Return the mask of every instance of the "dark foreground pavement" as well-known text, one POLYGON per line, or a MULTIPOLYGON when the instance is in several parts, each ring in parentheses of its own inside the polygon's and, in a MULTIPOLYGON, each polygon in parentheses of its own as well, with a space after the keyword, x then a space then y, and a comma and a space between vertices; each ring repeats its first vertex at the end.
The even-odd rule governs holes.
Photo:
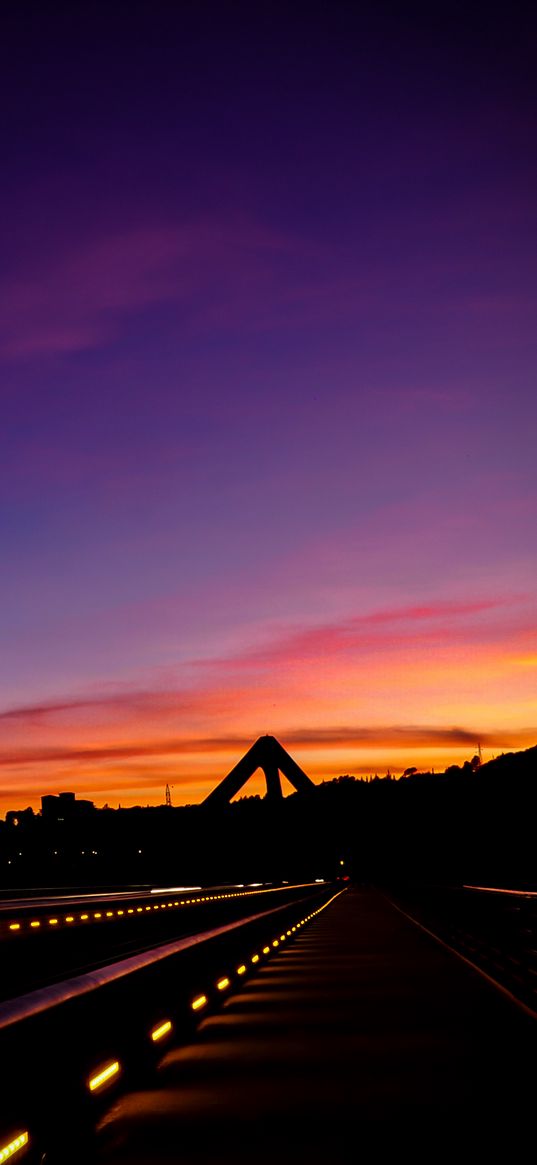
POLYGON ((420 1160, 437 1160, 456 1148, 459 1160, 482 1159, 506 1141, 513 1151, 534 1123, 535 1062, 537 1023, 463 962, 415 926, 379 894, 354 889, 336 900, 292 945, 277 954, 228 999, 220 1012, 203 1020, 194 1041, 165 1054, 153 1089, 125 1095, 108 1111, 101 1124, 100 1162, 107 1165, 157 1165, 162 1162, 192 1165, 259 1165, 274 1161, 291 1165, 384 1160, 384 1149, 410 1151, 420 1160))

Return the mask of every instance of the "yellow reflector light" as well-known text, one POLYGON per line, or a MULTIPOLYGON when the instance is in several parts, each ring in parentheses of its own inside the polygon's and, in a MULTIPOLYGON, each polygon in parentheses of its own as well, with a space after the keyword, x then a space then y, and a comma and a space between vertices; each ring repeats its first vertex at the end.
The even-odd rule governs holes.
POLYGON ((31 921, 30 925, 32 929, 33 928, 37 928, 40 927, 40 922, 38 921, 31 921))
POLYGON ((255 954, 252 958, 251 960, 253 964, 256 964, 259 960, 259 955, 257 954, 255 954))
POLYGON ((161 1039, 172 1030, 172 1025, 171 1021, 165 1021, 151 1031, 151 1038, 155 1043, 161 1039))
POLYGON ((201 995, 192 1001, 191 1006, 194 1011, 200 1010, 202 1008, 207 1004, 207 998, 205 995, 201 995))
POLYGON ((80 917, 81 920, 88 920, 89 916, 88 914, 82 914, 80 917))
POLYGON ((13 923, 9 925, 9 929, 13 931, 20 930, 20 924, 18 923, 13 923))
POLYGON ((12 1157, 21 1149, 29 1143, 29 1135, 27 1131, 24 1131, 7 1144, 1 1147, 0 1148, 0 1162, 3 1163, 12 1157))
POLYGON ((237 974, 239 975, 243 975, 246 971, 247 970, 246 965, 242 964, 237 969, 237 974))
POLYGON ((52 918, 48 920, 50 926, 51 925, 57 925, 58 923, 58 919, 56 918, 52 918))
POLYGON ((275 939, 272 944, 274 946, 272 947, 277 947, 279 944, 279 940, 275 939))
POLYGON ((267 954, 270 953, 270 948, 269 946, 265 946, 263 949, 263 954, 267 954))
POLYGON ((94 1091, 98 1089, 113 1077, 119 1073, 120 1066, 118 1061, 114 1061, 88 1080, 88 1086, 90 1091, 94 1091))
POLYGON ((96 919, 100 919, 102 916, 102 914, 98 912, 99 913, 94 913, 94 918, 96 919))
POLYGON ((230 984, 229 978, 225 977, 217 981, 217 988, 221 991, 226 989, 230 984))
POLYGON ((122 916, 124 913, 124 911, 122 910, 118 910, 117 913, 118 916, 122 916))
POLYGON ((113 911, 109 911, 111 912, 106 912, 106 917, 113 917, 113 911))
POLYGON ((65 920, 68 923, 70 923, 74 921, 74 917, 72 916, 67 916, 65 920))

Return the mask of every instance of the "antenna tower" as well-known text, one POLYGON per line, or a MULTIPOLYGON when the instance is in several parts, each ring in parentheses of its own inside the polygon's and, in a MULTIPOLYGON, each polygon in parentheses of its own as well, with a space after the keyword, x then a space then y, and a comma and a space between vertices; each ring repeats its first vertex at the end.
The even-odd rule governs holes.
POLYGON ((167 782, 165 790, 165 803, 166 807, 172 807, 171 793, 169 784, 167 782))

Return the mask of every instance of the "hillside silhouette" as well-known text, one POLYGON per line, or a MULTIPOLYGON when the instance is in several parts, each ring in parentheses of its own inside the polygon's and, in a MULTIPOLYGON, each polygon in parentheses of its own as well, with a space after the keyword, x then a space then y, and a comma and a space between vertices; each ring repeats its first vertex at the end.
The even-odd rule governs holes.
POLYGON ((537 745, 523 752, 505 754, 480 766, 477 758, 439 773, 408 772, 408 776, 359 778, 346 774, 276 801, 246 796, 229 804, 93 810, 59 821, 27 811, 10 813, 0 825, 0 872, 2 887, 167 883, 194 884, 348 877, 362 882, 387 883, 425 882, 482 883, 524 887, 536 886, 535 827, 537 804, 537 745))

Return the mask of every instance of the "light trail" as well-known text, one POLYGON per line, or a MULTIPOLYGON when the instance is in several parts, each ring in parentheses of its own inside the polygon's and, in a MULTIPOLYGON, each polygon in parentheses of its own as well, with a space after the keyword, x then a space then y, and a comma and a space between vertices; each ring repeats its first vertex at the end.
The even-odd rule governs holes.
MULTIPOLYGON (((209 887, 201 892, 191 887, 187 893, 198 895, 158 903, 154 901, 144 906, 125 910, 121 908, 80 913, 60 914, 57 908, 60 903, 69 901, 72 912, 75 904, 71 895, 60 896, 54 900, 54 918, 49 918, 45 913, 41 919, 31 919, 26 915, 18 913, 23 907, 20 901, 14 900, 10 911, 4 906, 3 910, 7 917, 3 932, 6 937, 34 933, 50 926, 60 928, 64 924, 92 923, 132 916, 136 913, 177 909, 183 909, 192 905, 267 894, 272 894, 312 887, 317 884, 309 882, 296 884, 261 884, 260 888, 254 889, 252 884, 247 889, 230 886, 209 887)), ((154 888, 141 893, 119 893, 93 894, 77 901, 82 908, 89 903, 111 907, 119 902, 123 906, 129 901, 146 901, 156 894, 163 897, 172 893, 172 889, 154 888)), ((45 908, 44 900, 38 900, 39 907, 45 908)), ((38 908, 34 902, 32 913, 38 908)), ((175 893, 181 893, 177 887, 175 893)), ((0 926, 0 938, 3 931, 0 926)))
POLYGON ((469 890, 490 893, 510 895, 529 898, 537 898, 537 891, 520 890, 503 888, 469 885, 464 884, 463 888, 469 890))

